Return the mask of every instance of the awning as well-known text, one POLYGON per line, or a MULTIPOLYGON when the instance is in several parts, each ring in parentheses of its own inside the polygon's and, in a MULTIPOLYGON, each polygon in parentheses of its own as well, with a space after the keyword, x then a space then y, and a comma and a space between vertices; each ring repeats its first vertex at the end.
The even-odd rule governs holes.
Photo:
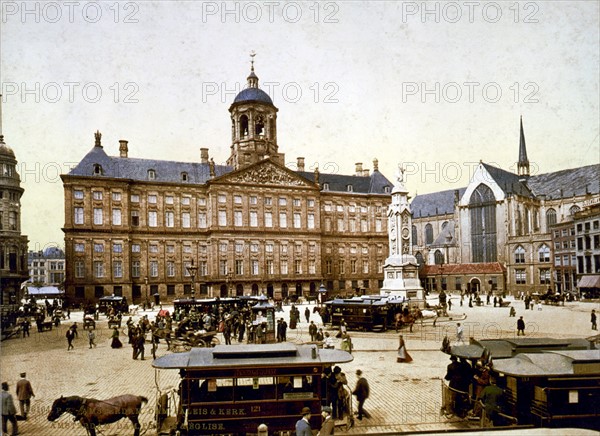
POLYGON ((590 276, 583 276, 579 281, 577 286, 580 288, 600 288, 600 275, 592 275, 590 276))
POLYGON ((53 295, 58 296, 64 295, 64 291, 63 291, 58 288, 54 286, 46 286, 38 288, 31 286, 27 286, 27 293, 31 296, 49 296, 53 295))

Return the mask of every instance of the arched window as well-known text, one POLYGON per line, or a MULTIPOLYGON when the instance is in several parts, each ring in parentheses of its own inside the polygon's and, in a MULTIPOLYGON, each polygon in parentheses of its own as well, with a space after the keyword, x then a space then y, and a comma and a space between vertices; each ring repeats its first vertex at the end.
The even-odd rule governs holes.
POLYGON ((147 172, 147 176, 148 180, 155 180, 156 176, 156 173, 154 169, 149 169, 147 172))
POLYGON ((188 180, 188 173, 186 172, 182 172, 181 175, 181 181, 183 182, 187 182, 188 180))
POLYGON ((419 267, 420 268, 425 264, 423 256, 421 253, 422 252, 417 252, 415 256, 416 260, 417 260, 417 264, 419 267))
POLYGON ((259 136, 263 136, 265 132, 264 131, 264 119, 262 115, 260 115, 256 118, 255 125, 255 135, 259 136))
POLYGON ((547 210, 546 215, 546 220, 547 226, 550 226, 557 223, 557 217, 555 209, 551 208, 547 210))
POLYGON ((247 137, 249 133, 248 132, 248 118, 245 114, 240 117, 240 123, 239 121, 240 127, 240 137, 247 137))
POLYGON ((349 184, 345 187, 347 188, 347 192, 353 192, 353 185, 349 184))
POLYGON ((542 262, 550 262, 550 251, 549 247, 545 244, 542 244, 538 250, 539 257, 539 261, 542 262))
POLYGON ((323 186, 323 190, 325 191, 329 191, 329 183, 324 183, 323 186))
POLYGON ((436 250, 434 253, 434 261, 436 265, 440 265, 444 264, 444 257, 443 253, 439 250, 436 250))
POLYGON ((384 193, 390 193, 390 187, 388 186, 384 186, 384 193))
POLYGON ((425 244, 428 245, 432 244, 433 242, 433 228, 431 224, 426 224, 425 229, 425 244))
POLYGON ((518 246, 515 250, 514 253, 515 259, 515 263, 525 263, 525 250, 522 246, 518 246))
POLYGON ((531 214, 530 209, 526 207, 524 211, 524 234, 527 235, 531 233, 530 220, 531 222, 531 214))
POLYGON ((94 164, 94 175, 103 175, 103 170, 101 165, 99 164, 94 164))
POLYGON ((569 210, 570 215, 573 215, 581 210, 579 206, 573 205, 569 210))
POLYGON ((414 225, 412 225, 412 245, 418 245, 417 232, 417 227, 414 225))
POLYGON ((494 195, 491 189, 484 184, 480 184, 473 192, 470 198, 469 204, 471 223, 472 262, 476 263, 483 262, 493 262, 497 261, 496 222, 496 203, 494 195))

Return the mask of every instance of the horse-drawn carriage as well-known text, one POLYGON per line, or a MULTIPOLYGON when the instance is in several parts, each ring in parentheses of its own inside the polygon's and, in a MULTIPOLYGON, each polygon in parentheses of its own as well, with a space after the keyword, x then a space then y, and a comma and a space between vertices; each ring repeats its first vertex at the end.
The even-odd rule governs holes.
POLYGON ((171 341, 170 348, 173 352, 181 352, 188 351, 193 347, 213 347, 220 344, 220 341, 217 337, 217 331, 189 331, 183 336, 179 336, 171 341))

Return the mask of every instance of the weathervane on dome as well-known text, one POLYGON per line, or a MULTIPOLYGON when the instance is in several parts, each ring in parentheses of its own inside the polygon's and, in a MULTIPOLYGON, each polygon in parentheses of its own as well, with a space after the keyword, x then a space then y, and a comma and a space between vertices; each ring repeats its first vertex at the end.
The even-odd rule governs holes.
POLYGON ((254 58, 256 55, 256 53, 253 49, 250 53, 251 61, 251 71, 254 72, 254 58))

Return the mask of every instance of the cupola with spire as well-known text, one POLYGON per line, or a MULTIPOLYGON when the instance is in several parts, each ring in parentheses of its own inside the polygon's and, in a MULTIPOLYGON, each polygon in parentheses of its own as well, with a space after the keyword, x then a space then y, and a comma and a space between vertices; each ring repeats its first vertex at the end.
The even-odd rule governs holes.
POLYGON ((254 61, 255 53, 251 51, 251 71, 247 78, 247 86, 235 98, 229 109, 232 122, 232 137, 231 154, 226 163, 236 169, 245 167, 268 157, 273 160, 284 165, 284 156, 278 152, 276 122, 278 109, 274 105, 268 94, 259 88, 259 80, 254 69, 254 61))

